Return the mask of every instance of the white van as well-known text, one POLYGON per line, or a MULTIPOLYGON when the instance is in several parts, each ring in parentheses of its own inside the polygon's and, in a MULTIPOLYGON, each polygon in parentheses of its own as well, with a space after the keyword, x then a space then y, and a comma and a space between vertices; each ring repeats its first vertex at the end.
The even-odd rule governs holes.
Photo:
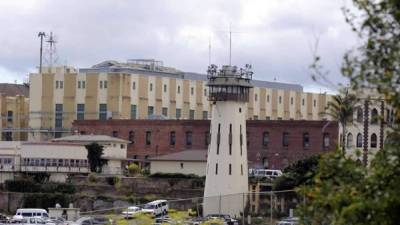
POLYGON ((169 209, 167 200, 156 200, 146 204, 142 210, 142 212, 151 214, 154 216, 164 215, 167 214, 168 209, 169 209))
POLYGON ((23 209, 17 209, 16 213, 14 217, 18 218, 22 217, 24 218, 31 217, 35 217, 48 218, 49 216, 46 210, 45 209, 31 208, 27 208, 23 209))
POLYGON ((255 177, 265 177, 270 179, 274 179, 282 175, 283 174, 281 170, 277 170, 263 169, 257 169, 252 171, 255 177))

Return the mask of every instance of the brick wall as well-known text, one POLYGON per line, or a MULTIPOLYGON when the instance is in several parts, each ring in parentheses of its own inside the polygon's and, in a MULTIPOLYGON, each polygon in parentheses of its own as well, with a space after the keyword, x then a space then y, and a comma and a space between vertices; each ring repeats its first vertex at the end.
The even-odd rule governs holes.
MULTIPOLYGON (((281 169, 290 163, 306 157, 336 149, 338 137, 338 122, 320 121, 270 120, 247 120, 248 144, 248 158, 251 163, 260 166, 263 164, 269 168, 277 168, 281 169), (329 134, 330 140, 330 146, 327 148, 323 148, 323 133, 329 134), (309 133, 310 144, 308 148, 303 148, 303 137, 304 133, 309 133), (282 145, 283 132, 289 132, 288 138, 289 142, 287 148, 282 145), (263 132, 269 132, 269 142, 267 147, 263 145, 263 132)), ((206 120, 109 120, 105 121, 95 120, 87 120, 83 121, 75 121, 73 124, 74 129, 87 134, 105 134, 111 136, 117 132, 119 138, 128 140, 130 131, 134 131, 134 142, 128 145, 128 157, 137 159, 142 161, 147 157, 166 154, 189 149, 203 150, 207 149, 206 140, 206 135, 209 130, 210 121, 206 120), (186 132, 192 131, 192 145, 186 145, 186 132), (170 145, 170 132, 175 130, 176 136, 176 141, 175 145, 170 145), (146 145, 146 134, 147 130, 151 132, 152 137, 150 145, 146 145)))

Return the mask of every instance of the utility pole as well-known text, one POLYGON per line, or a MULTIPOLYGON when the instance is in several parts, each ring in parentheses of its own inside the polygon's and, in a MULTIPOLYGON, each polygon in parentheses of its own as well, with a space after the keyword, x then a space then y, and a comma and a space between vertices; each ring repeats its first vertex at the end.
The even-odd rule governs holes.
POLYGON ((39 32, 38 35, 39 38, 40 36, 40 58, 39 71, 40 75, 42 72, 42 60, 43 44, 43 37, 45 37, 45 33, 43 32, 39 32))

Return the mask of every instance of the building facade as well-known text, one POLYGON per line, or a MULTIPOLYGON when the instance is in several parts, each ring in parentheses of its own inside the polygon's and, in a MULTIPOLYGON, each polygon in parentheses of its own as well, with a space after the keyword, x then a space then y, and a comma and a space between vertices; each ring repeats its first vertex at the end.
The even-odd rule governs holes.
MULTIPOLYGON (((337 122, 331 121, 279 120, 247 120, 247 143, 248 159, 253 167, 262 167, 274 169, 282 169, 289 164, 312 155, 318 154, 337 149, 339 130, 337 122)), ((99 134, 108 135, 124 139, 129 141, 127 152, 129 160, 135 160, 144 165, 149 165, 149 158, 178 152, 191 149, 198 150, 207 150, 210 139, 209 131, 210 129, 210 120, 84 120, 73 122, 73 129, 82 134, 99 134)))
POLYGON ((2 131, 1 138, 2 141, 22 141, 27 140, 28 135, 29 119, 29 86, 24 84, 16 84, 0 83, 0 119, 1 117, 0 130, 2 131))
MULTIPOLYGON (((183 72, 173 68, 165 67, 156 61, 142 60, 132 60, 125 63, 120 63, 113 61, 106 61, 89 68, 74 69, 69 67, 43 68, 42 74, 30 74, 30 102, 31 102, 29 127, 33 129, 29 136, 30 140, 40 140, 58 137, 71 132, 72 121, 76 120, 117 119, 144 119, 161 117, 171 119, 209 119, 211 114, 211 108, 207 98, 208 89, 206 85, 207 75, 183 72)), ((320 114, 325 108, 330 96, 326 94, 305 93, 300 85, 253 80, 254 88, 250 91, 248 108, 246 112, 246 118, 262 120, 321 120, 320 114)))

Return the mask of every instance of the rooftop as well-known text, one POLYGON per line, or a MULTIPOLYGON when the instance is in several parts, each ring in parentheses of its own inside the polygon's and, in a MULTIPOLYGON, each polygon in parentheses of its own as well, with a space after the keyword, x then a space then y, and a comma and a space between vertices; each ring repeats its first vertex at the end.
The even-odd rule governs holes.
POLYGON ((154 157, 152 157, 148 160, 153 161, 185 161, 202 162, 206 162, 207 160, 207 150, 186 150, 182 151, 170 154, 154 157))
POLYGON ((4 83, 0 83, 0 93, 5 96, 13 96, 22 95, 26 97, 29 97, 29 86, 24 84, 18 84, 4 83))
POLYGON ((129 142, 123 139, 121 139, 105 135, 71 135, 73 136, 68 136, 60 138, 53 139, 52 141, 55 142, 86 142, 84 143, 91 142, 112 142, 125 143, 129 143, 129 142))

